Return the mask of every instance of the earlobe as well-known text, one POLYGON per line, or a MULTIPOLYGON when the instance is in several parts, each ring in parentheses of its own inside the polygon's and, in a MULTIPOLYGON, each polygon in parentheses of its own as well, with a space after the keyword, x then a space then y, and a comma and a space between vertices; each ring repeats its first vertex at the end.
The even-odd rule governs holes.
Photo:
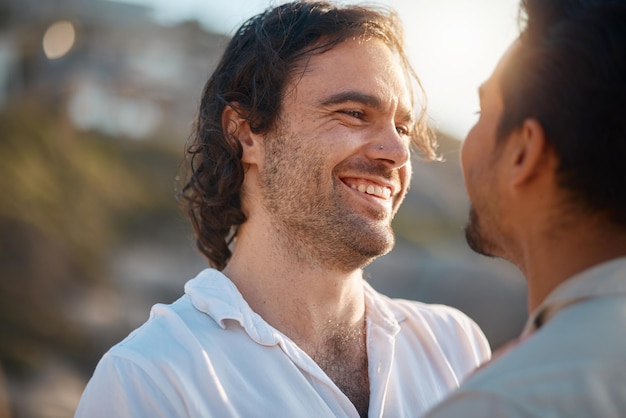
POLYGON ((261 136, 252 132, 248 121, 238 108, 238 103, 231 103, 226 105, 222 113, 222 128, 225 135, 230 141, 237 141, 241 145, 243 152, 241 161, 246 164, 254 164, 258 163, 260 157, 261 143, 261 136))
POLYGON ((536 178, 543 173, 549 167, 548 163, 552 155, 543 127, 537 119, 526 119, 523 124, 513 135, 514 137, 512 142, 513 148, 512 163, 510 175, 510 179, 513 186, 521 186, 536 178))

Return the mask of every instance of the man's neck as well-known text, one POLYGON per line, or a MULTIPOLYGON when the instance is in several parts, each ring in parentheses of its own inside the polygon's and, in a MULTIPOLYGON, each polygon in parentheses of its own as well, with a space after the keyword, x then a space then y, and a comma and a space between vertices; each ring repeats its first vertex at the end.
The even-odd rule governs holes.
POLYGON ((532 313, 555 288, 576 274, 603 262, 626 255, 626 233, 607 226, 602 228, 593 225, 589 228, 590 222, 588 218, 578 227, 572 225, 568 228, 552 233, 537 234, 526 238, 522 247, 522 256, 517 264, 526 276, 528 283, 528 294, 529 312, 532 313))
POLYGON ((364 291, 362 270, 339 272, 323 267, 322 262, 315 265, 295 262, 281 252, 266 246, 249 252, 241 242, 223 273, 235 284, 251 308, 267 322, 295 342, 326 374, 351 401, 362 417, 367 415, 370 394, 369 385, 364 291))
POLYGON ((230 261, 224 270, 225 275, 232 280, 252 309, 273 326, 293 339, 312 344, 322 344, 333 330, 358 328, 363 325, 365 308, 362 270, 343 272, 326 268, 323 263, 306 263, 290 259, 289 254, 269 245, 248 247, 246 242, 240 241, 237 246, 230 261))

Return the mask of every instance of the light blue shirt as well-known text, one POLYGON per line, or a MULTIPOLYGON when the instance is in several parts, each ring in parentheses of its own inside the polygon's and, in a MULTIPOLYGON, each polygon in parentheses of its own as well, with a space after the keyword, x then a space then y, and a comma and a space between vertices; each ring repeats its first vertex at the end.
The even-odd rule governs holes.
POLYGON ((524 339, 518 345, 475 373, 453 394, 427 414, 428 418, 470 417, 527 418, 533 417, 602 418, 626 417, 626 256, 599 265, 580 273, 564 282, 549 295, 529 320, 523 334, 524 339), (537 323, 543 324, 536 330, 537 323))

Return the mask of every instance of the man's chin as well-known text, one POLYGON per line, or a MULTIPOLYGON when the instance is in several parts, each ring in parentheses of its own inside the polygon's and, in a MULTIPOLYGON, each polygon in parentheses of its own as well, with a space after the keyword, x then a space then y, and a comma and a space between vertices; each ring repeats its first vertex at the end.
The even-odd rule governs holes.
POLYGON ((484 256, 491 257, 496 257, 486 244, 486 240, 474 229, 469 224, 465 229, 465 235, 466 241, 470 249, 479 254, 484 256))
POLYGON ((470 249, 479 254, 489 257, 496 257, 496 256, 493 250, 493 246, 485 236, 484 232, 481 230, 478 216, 472 207, 469 216, 469 220, 465 228, 465 235, 466 241, 470 249))

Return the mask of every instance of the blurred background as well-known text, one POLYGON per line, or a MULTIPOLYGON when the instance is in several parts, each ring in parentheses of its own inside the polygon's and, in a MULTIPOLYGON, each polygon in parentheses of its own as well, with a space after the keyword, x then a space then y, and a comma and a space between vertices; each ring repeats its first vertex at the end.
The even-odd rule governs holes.
MULTIPOLYGON (((260 0, 204 1, 0 0, 0 417, 71 417, 82 391, 102 353, 147 319, 152 304, 177 300, 186 281, 207 266, 204 258, 195 251, 191 228, 175 203, 175 181, 201 90, 233 30, 248 17, 274 3, 260 0)), ((429 94, 432 127, 437 130, 445 163, 414 162, 413 186, 394 224, 398 241, 395 249, 366 268, 371 285, 391 296, 456 306, 478 321, 495 349, 520 332, 526 315, 525 285, 521 275, 507 263, 474 255, 466 246, 462 231, 468 208, 459 163, 459 147, 477 109, 475 92, 515 34, 515 2, 502 0, 417 0, 393 0, 378 2, 397 8, 404 20, 411 56, 429 94)))

